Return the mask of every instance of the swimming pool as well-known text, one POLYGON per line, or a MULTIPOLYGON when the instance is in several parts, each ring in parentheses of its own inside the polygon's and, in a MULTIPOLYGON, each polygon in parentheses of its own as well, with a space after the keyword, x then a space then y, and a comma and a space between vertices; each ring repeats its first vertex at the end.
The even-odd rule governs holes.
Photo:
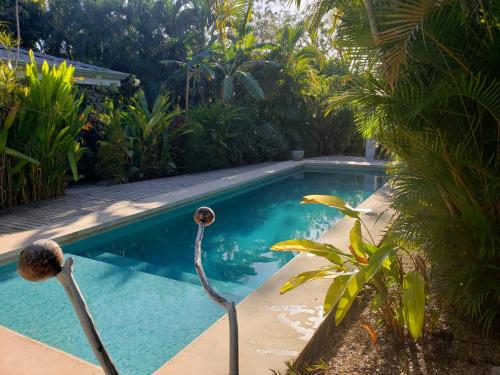
MULTIPOLYGON (((215 223, 206 230, 203 248, 205 269, 215 288, 233 300, 240 301, 267 280, 270 276, 291 259, 292 254, 269 252, 268 247, 274 243, 291 237, 315 239, 341 217, 336 210, 314 205, 299 205, 300 198, 307 194, 332 194, 340 196, 354 206, 360 203, 380 186, 383 179, 371 172, 351 171, 330 172, 322 171, 304 171, 262 181, 256 184, 150 217, 64 245, 63 250, 75 258, 75 277, 86 298, 104 342, 122 374, 147 374, 153 372, 217 320, 225 312, 209 300, 199 285, 193 266, 193 243, 196 233, 196 227, 192 219, 193 210, 200 205, 211 205, 217 216, 215 223)), ((35 284, 26 282, 16 275, 14 263, 0 268, 0 324, 33 338, 92 362, 96 362, 61 286, 54 280, 35 284)))

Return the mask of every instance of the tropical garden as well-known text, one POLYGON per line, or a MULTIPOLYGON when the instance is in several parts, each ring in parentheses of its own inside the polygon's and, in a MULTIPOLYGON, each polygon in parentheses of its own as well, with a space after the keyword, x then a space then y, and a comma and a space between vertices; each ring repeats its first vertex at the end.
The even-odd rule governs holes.
MULTIPOLYGON (((339 325, 362 298, 366 300, 379 325, 388 328, 395 340, 406 338, 420 342, 433 339, 444 310, 474 326, 475 339, 498 335, 500 319, 500 3, 492 0, 392 0, 312 0, 294 17, 286 17, 249 1, 189 0, 87 1, 49 0, 49 6, 43 2, 8 0, 0 5, 2 28, 0 43, 11 50, 11 58, 0 63, 0 196, 1 208, 62 195, 68 183, 102 181, 117 183, 288 158, 291 149, 304 149, 307 156, 340 154, 363 155, 363 138, 375 139, 379 145, 379 157, 387 159, 396 218, 381 245, 365 239, 362 233, 363 222, 358 213, 333 197, 304 196, 304 203, 326 204, 356 219, 350 235, 350 255, 318 242, 285 241, 272 246, 275 251, 303 251, 327 258, 332 266, 299 275, 283 286, 282 293, 321 277, 333 280, 325 296, 325 313, 331 313, 339 325), (34 63, 27 64, 23 80, 16 75, 16 44, 24 47, 133 74, 119 89, 76 86, 72 66, 44 67, 39 71, 34 63)), ((311 366, 305 373, 328 373, 327 365, 311 366)), ((376 334, 373 325, 364 324, 372 339, 376 334)))

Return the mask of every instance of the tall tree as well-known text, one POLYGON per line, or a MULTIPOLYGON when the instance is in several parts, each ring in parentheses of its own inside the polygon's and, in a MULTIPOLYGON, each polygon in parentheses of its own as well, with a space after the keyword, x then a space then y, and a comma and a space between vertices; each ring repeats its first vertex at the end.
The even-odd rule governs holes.
MULTIPOLYGON (((46 7, 44 1, 22 0, 17 0, 19 12, 19 21, 21 41, 21 46, 30 48, 36 46, 36 43, 42 40, 49 27, 46 21, 46 7)), ((17 35, 16 18, 16 0, 2 0, 0 3, 0 21, 10 34, 17 35)))

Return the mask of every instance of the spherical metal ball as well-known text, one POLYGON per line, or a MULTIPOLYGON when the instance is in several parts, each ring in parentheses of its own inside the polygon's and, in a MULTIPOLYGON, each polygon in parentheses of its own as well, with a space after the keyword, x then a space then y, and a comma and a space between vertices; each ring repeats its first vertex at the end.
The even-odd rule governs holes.
POLYGON ((43 281, 58 274, 62 270, 63 257, 63 253, 59 245, 55 242, 51 240, 39 240, 22 250, 17 267, 18 273, 25 279, 31 281, 43 281))
POLYGON ((195 212, 194 216, 194 220, 198 225, 201 221, 206 226, 210 225, 214 222, 215 218, 215 214, 213 210, 211 208, 207 207, 199 207, 195 212))

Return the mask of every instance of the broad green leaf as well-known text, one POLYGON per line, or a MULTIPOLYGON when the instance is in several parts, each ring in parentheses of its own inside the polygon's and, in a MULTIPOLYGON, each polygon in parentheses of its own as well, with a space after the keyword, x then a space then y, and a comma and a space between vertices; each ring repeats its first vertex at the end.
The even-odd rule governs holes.
POLYGON ((350 232, 350 243, 355 255, 356 259, 362 263, 367 263, 366 255, 366 251, 364 247, 361 230, 361 224, 360 220, 356 220, 350 232))
POLYGON ((368 256, 370 256, 378 251, 378 247, 369 243, 363 243, 364 250, 365 250, 368 256))
POLYGON ((333 278, 341 274, 337 271, 339 267, 335 266, 331 266, 326 268, 310 271, 307 271, 294 276, 287 281, 280 289, 280 293, 282 294, 306 282, 313 280, 325 278, 333 278))
POLYGON ((359 212, 357 211, 341 199, 335 196, 327 195, 309 195, 303 197, 301 204, 321 204, 336 208, 346 215, 353 218, 359 218, 359 212))
POLYGON ((223 80, 223 84, 222 85, 223 89, 222 90, 222 95, 225 102, 230 101, 233 95, 233 83, 231 77, 230 77, 226 75, 223 80))
POLYGON ((26 161, 36 165, 40 165, 40 163, 36 160, 30 157, 15 150, 8 147, 7 146, 4 150, 5 153, 18 159, 26 161))
POLYGON ((384 302, 386 297, 386 294, 384 293, 379 293, 375 295, 375 296, 370 302, 369 306, 371 310, 376 310, 380 308, 384 302))
POLYGON ((422 334, 422 330, 425 312, 425 283, 423 275, 417 271, 408 272, 405 276, 404 275, 402 297, 404 318, 408 329, 411 335, 414 339, 418 339, 422 334))
POLYGON ((237 71, 236 74, 239 80, 243 83, 247 90, 253 98, 259 101, 265 99, 265 94, 257 80, 253 77, 250 73, 241 71, 237 71))
POLYGON ((350 278, 353 273, 345 273, 347 274, 342 274, 336 277, 335 278, 329 288, 325 297, 323 311, 324 316, 326 316, 338 302, 343 293, 350 278))
POLYGON ((367 265, 356 273, 350 277, 346 288, 341 298, 340 298, 336 312, 335 319, 336 325, 340 324, 349 310, 358 294, 380 269, 384 261, 394 250, 394 248, 387 246, 382 246, 376 253, 371 256, 367 265))
POLYGON ((310 253, 315 255, 324 257, 330 261, 335 264, 342 265, 344 264, 347 258, 351 259, 352 257, 331 245, 327 244, 319 243, 314 241, 301 239, 294 240, 289 240, 277 243, 271 246, 271 250, 278 251, 296 251, 310 253))
POLYGON ((77 164, 74 152, 72 151, 68 151, 68 159, 72 175, 74 181, 78 181, 79 177, 78 173, 77 164))
POLYGON ((6 117, 4 121, 4 127, 5 129, 9 129, 13 124, 16 117, 19 105, 19 103, 15 103, 15 105, 11 108, 6 117))

